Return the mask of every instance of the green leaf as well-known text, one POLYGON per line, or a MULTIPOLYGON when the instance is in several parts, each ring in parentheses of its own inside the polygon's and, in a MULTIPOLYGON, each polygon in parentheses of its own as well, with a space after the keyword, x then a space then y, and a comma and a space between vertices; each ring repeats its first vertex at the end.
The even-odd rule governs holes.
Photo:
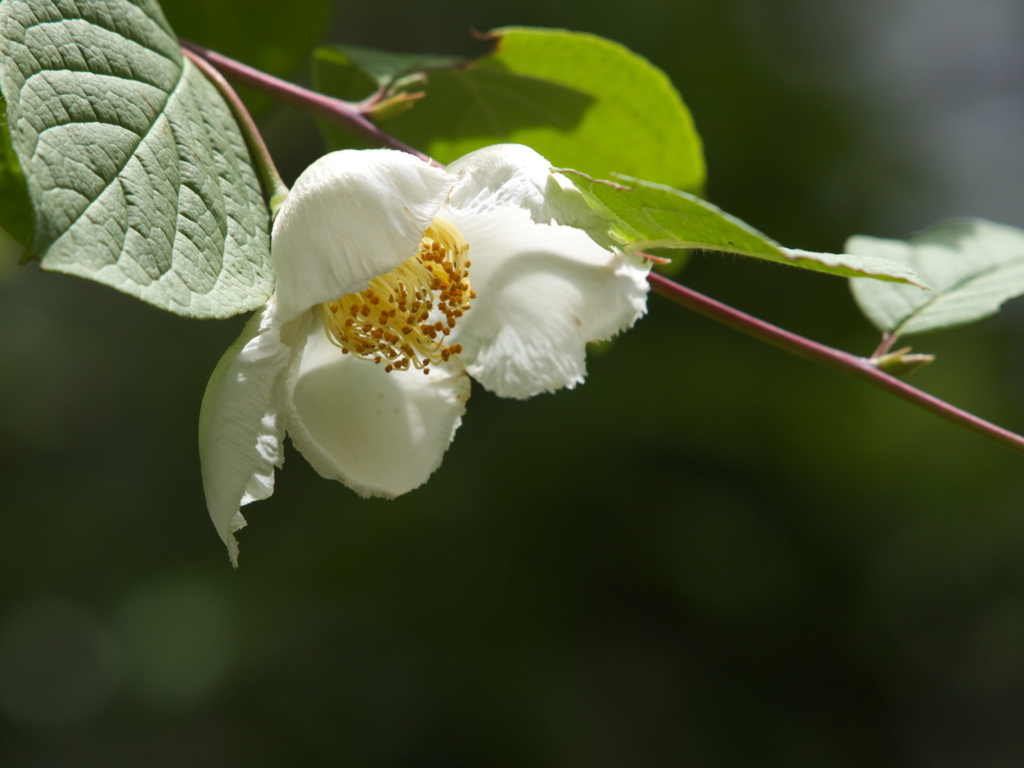
POLYGON ((170 311, 191 317, 225 317, 261 306, 273 289, 273 273, 269 255, 268 212, 241 133, 220 94, 182 55, 177 40, 154 0, 84 0, 56 3, 45 0, 4 0, 0 5, 0 88, 7 100, 12 142, 26 179, 35 214, 31 253, 41 255, 43 268, 93 279, 170 311))
POLYGON ((851 237, 846 246, 847 252, 879 256, 905 264, 919 273, 933 288, 927 291, 855 280, 850 283, 855 299, 866 316, 885 334, 906 335, 939 330, 967 324, 996 314, 1005 301, 1024 294, 1024 231, 982 220, 955 220, 940 223, 904 242, 863 236, 851 237))
POLYGON ((11 143, 6 117, 6 103, 0 98, 0 225, 12 238, 23 246, 31 239, 33 214, 25 180, 11 143))
POLYGON ((617 175, 622 183, 596 181, 575 171, 558 169, 570 178, 592 207, 611 221, 610 237, 632 253, 655 248, 691 248, 740 254, 834 275, 866 277, 903 282, 917 282, 914 271, 899 263, 879 258, 817 253, 782 247, 749 225, 696 196, 658 184, 617 175))
MULTIPOLYGON (((647 60, 612 41, 592 35, 565 31, 508 27, 489 33, 496 43, 495 51, 461 67, 429 71, 426 84, 415 84, 415 90, 425 92, 425 98, 384 125, 389 132, 446 164, 473 150, 496 143, 512 142, 529 145, 557 166, 572 167, 596 177, 608 177, 613 171, 646 178, 698 192, 706 181, 702 147, 688 110, 666 75, 647 60)), ((367 73, 361 82, 348 70, 361 64, 352 57, 340 62, 335 52, 320 50, 315 57, 315 82, 322 91, 347 99, 364 98, 367 81, 378 82, 367 73)), ((324 132, 331 147, 351 146, 351 141, 330 128, 324 132)))

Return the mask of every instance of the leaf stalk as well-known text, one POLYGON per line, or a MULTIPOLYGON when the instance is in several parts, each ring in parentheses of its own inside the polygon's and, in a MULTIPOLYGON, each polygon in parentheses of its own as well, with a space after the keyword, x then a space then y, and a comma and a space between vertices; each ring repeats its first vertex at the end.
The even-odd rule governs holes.
POLYGON ((288 194, 288 188, 284 183, 274 163, 271 155, 253 119, 241 99, 223 76, 210 64, 183 44, 183 53, 196 65, 218 90, 228 103, 242 132, 246 139, 255 164, 270 199, 269 204, 272 220, 288 194))
POLYGON ((413 155, 427 162, 433 162, 426 155, 380 129, 365 116, 363 106, 325 95, 275 77, 216 52, 199 46, 184 39, 179 39, 183 49, 202 59, 225 76, 251 89, 313 116, 343 128, 376 146, 397 149, 413 155))

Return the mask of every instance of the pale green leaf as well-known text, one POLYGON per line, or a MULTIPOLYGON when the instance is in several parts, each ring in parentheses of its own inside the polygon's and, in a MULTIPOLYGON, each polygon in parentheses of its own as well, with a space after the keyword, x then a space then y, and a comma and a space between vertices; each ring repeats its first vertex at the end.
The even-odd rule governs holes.
POLYGON ((272 291, 273 274, 269 256, 268 214, 243 138, 224 100, 183 55, 155 0, 4 0, 0 5, 0 87, 7 101, 12 143, 25 176, 35 215, 31 253, 41 256, 43 268, 94 279, 177 314, 196 317, 225 317, 261 306, 272 291))
MULTIPOLYGON (((315 59, 315 79, 318 89, 346 99, 361 99, 368 95, 367 86, 381 81, 382 73, 392 77, 413 71, 417 66, 428 70, 426 81, 409 86, 426 94, 414 107, 383 124, 387 131, 445 164, 473 150, 497 143, 522 143, 535 149, 557 166, 573 167, 596 177, 606 177, 616 171, 699 192, 706 180, 702 145, 687 108, 665 74, 648 61, 619 44, 594 35, 558 30, 508 27, 488 33, 495 42, 495 51, 456 68, 441 60, 416 63, 402 56, 386 70, 350 54, 340 59, 336 50, 319 50, 315 59), (440 62, 450 68, 434 69, 440 62)), ((324 128, 329 145, 336 149, 353 144, 338 129, 324 128)))
POLYGON ((656 248, 689 248, 741 254, 839 276, 856 276, 903 282, 917 282, 917 276, 903 264, 879 258, 817 253, 783 247, 745 223, 696 196, 661 185, 626 177, 618 177, 619 183, 596 181, 575 171, 561 170, 571 179, 593 208, 606 216, 611 223, 609 233, 613 240, 628 250, 638 252, 656 248))
POLYGON ((882 257, 905 264, 916 271, 932 287, 928 292, 909 287, 877 284, 869 281, 850 281, 854 296, 865 315, 883 332, 896 335, 905 335, 935 331, 971 323, 997 313, 1004 301, 1024 294, 1024 231, 982 220, 956 220, 940 223, 906 241, 882 239, 860 236, 851 237, 846 246, 848 252, 882 257))

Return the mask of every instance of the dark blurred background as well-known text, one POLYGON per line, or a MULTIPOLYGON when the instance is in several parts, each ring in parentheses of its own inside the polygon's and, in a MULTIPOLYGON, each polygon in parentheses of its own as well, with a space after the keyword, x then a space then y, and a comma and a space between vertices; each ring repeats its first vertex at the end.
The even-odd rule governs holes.
MULTIPOLYGON (((4 768, 161 766, 580 766, 775 766, 991 768, 1024 764, 1024 458, 839 374, 793 359, 656 298, 638 327, 592 358, 585 387, 524 402, 502 401, 478 388, 442 467, 426 486, 396 501, 367 501, 317 475, 290 449, 273 499, 247 507, 240 570, 233 571, 205 512, 194 436, 205 380, 244 322, 188 322, 96 284, 15 265, 9 254, 0 263, 0 760, 4 768)), ((422 52, 472 54, 482 50, 469 33, 509 24, 583 29, 619 40, 664 68, 684 95, 707 147, 710 199, 789 246, 838 252, 850 233, 903 237, 941 218, 966 214, 1024 226, 1024 6, 1016 0, 722 0, 374 2, 167 0, 164 9, 180 34, 301 82, 312 45, 329 41, 422 52)), ((796 332, 866 355, 878 342, 841 280, 735 258, 695 256, 681 281, 796 332)), ((914 344, 940 358, 911 382, 1011 429, 1024 430, 1024 310, 1011 304, 999 319, 914 344)), ((314 124, 302 115, 254 100, 273 150, 290 179, 321 152, 314 124)))

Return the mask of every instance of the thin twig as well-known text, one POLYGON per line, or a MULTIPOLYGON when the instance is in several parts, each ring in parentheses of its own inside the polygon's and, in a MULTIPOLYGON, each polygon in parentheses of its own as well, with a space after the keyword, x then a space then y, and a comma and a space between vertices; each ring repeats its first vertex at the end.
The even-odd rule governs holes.
MULTIPOLYGON (((696 312, 766 343, 821 365, 850 374, 943 418, 1020 452, 1024 452, 1024 437, 997 426, 913 387, 879 369, 870 359, 856 356, 827 346, 777 327, 712 299, 652 272, 648 278, 654 292, 696 312)), ((329 122, 337 124, 379 146, 395 148, 431 162, 425 155, 379 129, 362 114, 359 105, 326 96, 281 80, 222 55, 181 39, 183 48, 204 60, 227 76, 255 90, 329 122)), ((878 350, 887 350, 896 339, 886 337, 878 350)))
POLYGON ((835 349, 777 327, 712 299, 652 272, 647 278, 654 292, 702 315, 783 350, 830 368, 851 374, 934 414, 1020 452, 1024 452, 1024 437, 982 419, 911 386, 879 370, 870 360, 835 349))
POLYGON ((427 156, 378 128, 361 111, 359 105, 319 93, 293 84, 275 77, 216 52, 202 47, 183 39, 178 39, 183 48, 200 57, 229 78, 247 87, 323 120, 340 126, 376 146, 398 149, 430 162, 427 156))

